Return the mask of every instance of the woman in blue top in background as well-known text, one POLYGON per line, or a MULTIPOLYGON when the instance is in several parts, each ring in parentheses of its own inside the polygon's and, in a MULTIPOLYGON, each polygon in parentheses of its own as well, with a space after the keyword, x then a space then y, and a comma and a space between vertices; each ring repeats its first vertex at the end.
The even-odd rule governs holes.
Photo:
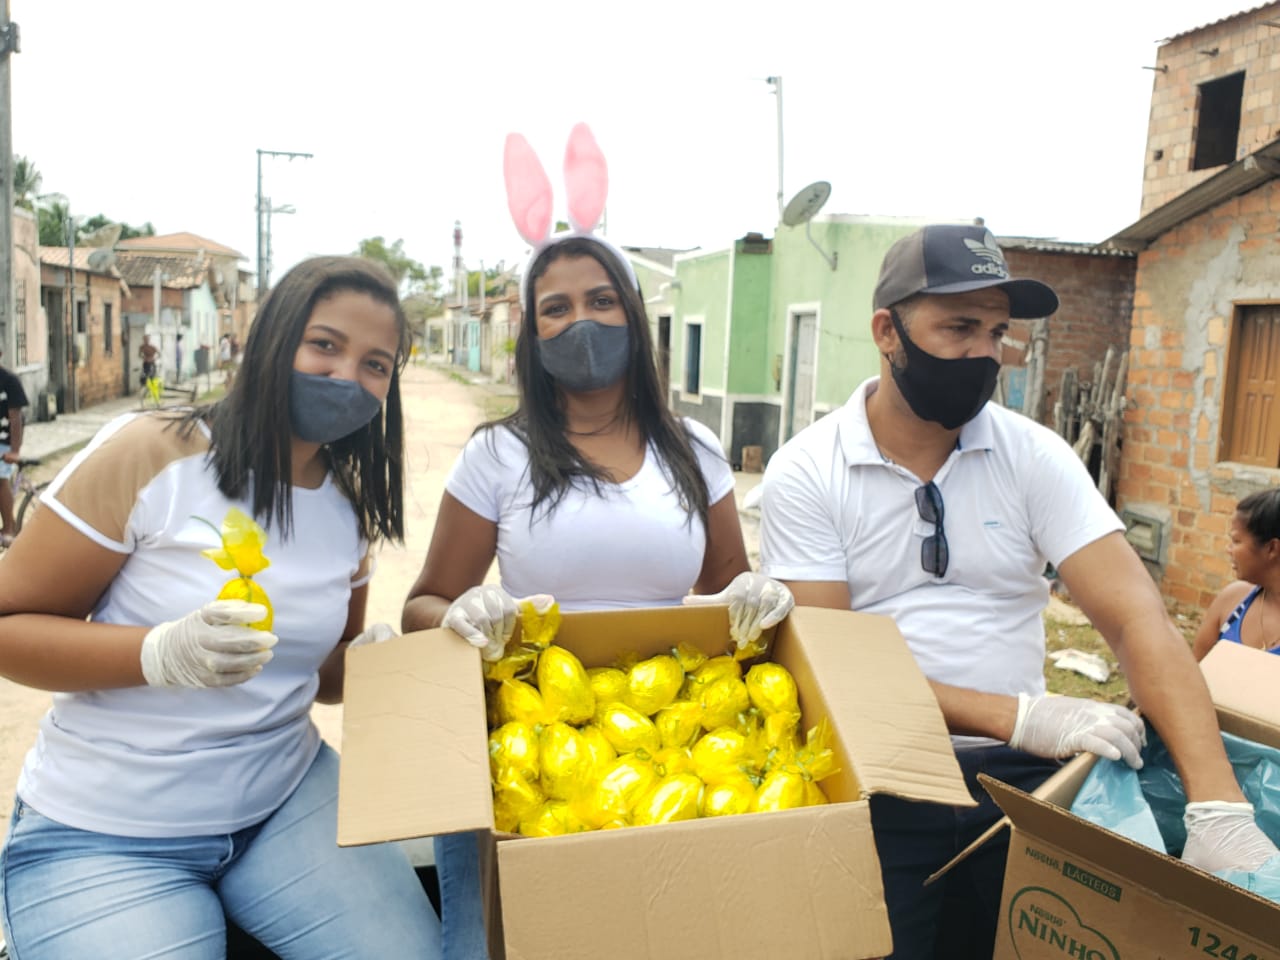
POLYGON ((1202 659, 1219 640, 1227 640, 1280 655, 1280 487, 1251 494, 1240 500, 1230 526, 1229 554, 1233 569, 1238 579, 1222 589, 1208 608, 1195 637, 1193 649, 1197 659, 1202 659))

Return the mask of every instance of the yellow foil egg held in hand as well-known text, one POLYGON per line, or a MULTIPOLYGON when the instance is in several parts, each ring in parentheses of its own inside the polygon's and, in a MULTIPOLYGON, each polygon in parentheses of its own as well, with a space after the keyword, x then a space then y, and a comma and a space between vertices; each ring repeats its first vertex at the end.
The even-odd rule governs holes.
POLYGON ((557 645, 551 645, 541 652, 535 672, 537 683, 550 718, 572 724, 583 723, 591 719, 595 710, 595 699, 586 671, 577 657, 566 649, 557 645))
POLYGON ((689 820, 698 817, 698 801, 703 785, 697 776, 690 774, 676 774, 662 779, 637 803, 632 813, 632 824, 639 826, 689 820))
POLYGON ((230 599, 262 604, 268 610, 265 619, 248 624, 253 629, 264 631, 270 631, 273 624, 273 607, 264 589, 253 579, 246 577, 237 577, 226 582, 221 589, 217 596, 218 600, 230 599))
POLYGON ((704 817, 734 815, 750 812, 756 795, 756 787, 747 775, 739 773, 727 776, 715 784, 707 784, 703 791, 699 808, 700 815, 704 817))
POLYGON ((623 702, 649 717, 673 702, 680 691, 684 680, 684 670, 673 656, 661 655, 638 662, 628 670, 628 686, 623 702))
POLYGON ((615 703, 602 710, 596 722, 610 743, 620 755, 640 750, 646 751, 648 755, 656 754, 661 745, 657 729, 649 718, 623 703, 615 703))

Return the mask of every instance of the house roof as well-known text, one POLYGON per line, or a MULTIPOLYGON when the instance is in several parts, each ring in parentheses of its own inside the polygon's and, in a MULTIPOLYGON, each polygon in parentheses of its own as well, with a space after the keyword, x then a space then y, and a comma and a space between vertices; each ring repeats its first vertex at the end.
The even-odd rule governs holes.
POLYGON ((162 286, 173 289, 188 289, 197 287, 206 280, 210 266, 209 261, 190 256, 140 254, 127 251, 118 251, 116 266, 130 286, 148 286, 153 285, 156 269, 160 269, 162 286))
POLYGON ((1133 251, 1121 248, 1108 247, 1093 243, 1062 241, 1049 238, 1006 236, 999 236, 996 241, 1003 249, 1013 249, 1034 252, 1059 253, 1113 257, 1130 257, 1134 255, 1133 251))
POLYGON ((1246 15, 1251 14, 1273 5, 1272 3, 1264 3, 1248 9, 1238 12, 1181 32, 1165 39, 1162 43, 1166 43, 1246 15))
POLYGON ((201 250, 208 254, 234 257, 239 260, 247 259, 245 255, 231 248, 190 232, 181 232, 156 236, 137 237, 121 241, 116 245, 116 250, 140 251, 162 253, 194 254, 201 250))
POLYGON ((1103 242, 1107 246, 1136 251, 1142 250, 1162 234, 1184 222, 1233 198, 1257 188, 1280 174, 1280 139, 1276 139, 1249 155, 1228 165, 1218 172, 1152 211, 1103 242))
MULTIPOLYGON (((61 247, 40 245, 39 250, 39 260, 42 264, 65 269, 70 265, 69 249, 65 246, 61 247)), ((76 247, 74 253, 74 268, 79 271, 111 275, 109 268, 95 268, 90 266, 89 258, 99 248, 92 248, 76 247)))

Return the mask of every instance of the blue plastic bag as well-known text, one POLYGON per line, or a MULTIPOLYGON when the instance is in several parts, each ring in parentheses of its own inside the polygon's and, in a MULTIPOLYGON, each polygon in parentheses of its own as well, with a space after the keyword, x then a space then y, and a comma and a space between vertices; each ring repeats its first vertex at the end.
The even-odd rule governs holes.
MULTIPOLYGON (((1180 856, 1187 837, 1183 820, 1186 796, 1168 750, 1153 729, 1148 726, 1148 744, 1143 752, 1144 768, 1136 772, 1123 762, 1098 759, 1073 803, 1071 811, 1085 820, 1164 853, 1180 856)), ((1253 804, 1257 826, 1280 846, 1280 750, 1223 733, 1224 746, 1245 797, 1253 804)), ((1280 903, 1280 857, 1274 857, 1256 872, 1224 871, 1215 875, 1269 899, 1280 903)))

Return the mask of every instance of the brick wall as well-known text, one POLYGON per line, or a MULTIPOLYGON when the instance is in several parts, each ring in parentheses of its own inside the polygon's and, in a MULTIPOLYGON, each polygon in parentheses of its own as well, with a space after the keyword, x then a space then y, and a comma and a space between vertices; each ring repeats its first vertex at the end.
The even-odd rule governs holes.
POLYGON ((76 371, 76 388, 81 408, 121 396, 124 391, 124 360, 122 354, 121 328, 123 323, 122 308, 122 291, 118 281, 107 276, 90 275, 88 310, 86 318, 86 354, 76 371), (111 304, 111 338, 107 339, 105 324, 105 307, 111 304))
POLYGON ((1238 139, 1234 159, 1240 159, 1280 136, 1280 29, 1264 24, 1266 20, 1280 21, 1280 3, 1273 3, 1178 38, 1158 48, 1155 65, 1169 69, 1155 72, 1144 167, 1141 213, 1145 215, 1223 168, 1219 166, 1201 170, 1192 170, 1200 84, 1244 71, 1245 75, 1238 139))
POLYGON ((1228 524, 1239 498, 1254 490, 1280 484, 1280 471, 1220 462, 1220 432, 1230 336, 1238 304, 1280 301, 1280 246, 1275 235, 1280 208, 1280 181, 1274 181, 1187 221, 1162 236, 1139 255, 1131 335, 1129 408, 1126 413, 1117 505, 1161 520, 1166 533, 1162 562, 1156 572, 1166 598, 1202 610, 1232 577, 1226 553, 1228 524))
POLYGON ((1131 257, 1030 250, 1004 247, 1006 258, 1013 276, 1036 278, 1052 286, 1060 298, 1060 309, 1049 321, 1045 379, 1046 394, 1043 422, 1052 423, 1054 404, 1058 398, 1062 374, 1065 369, 1076 368, 1082 380, 1091 380, 1094 364, 1102 360, 1109 345, 1119 351, 1127 349, 1137 261, 1131 257))

